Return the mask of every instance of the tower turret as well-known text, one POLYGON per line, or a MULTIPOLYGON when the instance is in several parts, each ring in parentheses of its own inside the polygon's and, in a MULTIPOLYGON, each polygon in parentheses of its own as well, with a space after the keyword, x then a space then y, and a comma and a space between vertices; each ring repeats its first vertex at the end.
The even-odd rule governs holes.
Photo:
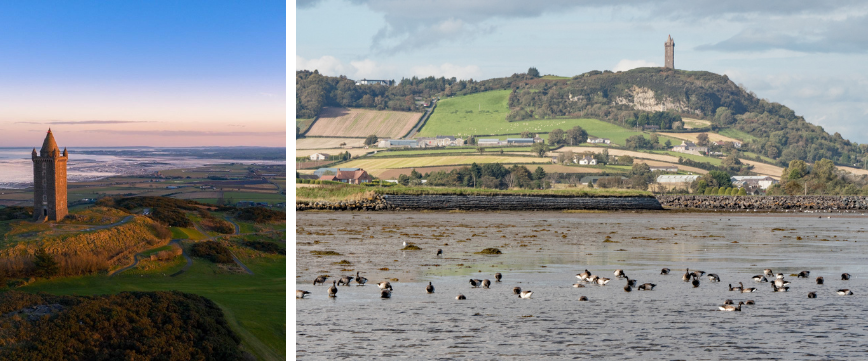
POLYGON ((68 214, 67 203, 67 169, 68 151, 64 149, 62 155, 49 128, 38 156, 35 147, 31 153, 34 173, 34 220, 60 221, 68 214))
POLYGON ((673 39, 669 34, 668 39, 664 44, 665 48, 665 63, 664 68, 674 69, 674 48, 675 44, 673 39))

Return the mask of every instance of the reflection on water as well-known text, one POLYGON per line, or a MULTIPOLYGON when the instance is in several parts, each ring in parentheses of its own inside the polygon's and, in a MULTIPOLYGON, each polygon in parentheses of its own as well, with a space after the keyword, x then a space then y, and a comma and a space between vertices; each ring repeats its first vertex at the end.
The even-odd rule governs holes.
MULTIPOLYGON (((358 359, 396 357, 416 359, 505 359, 532 356, 543 359, 776 359, 864 359, 868 344, 868 325, 861 316, 868 312, 866 278, 866 252, 868 218, 859 216, 824 218, 804 216, 744 216, 637 214, 572 215, 557 213, 532 213, 512 222, 517 230, 585 230, 568 238, 540 237, 530 246, 494 257, 475 257, 467 254, 451 255, 471 268, 451 267, 417 267, 412 282, 393 282, 392 299, 380 299, 377 285, 339 287, 338 298, 328 299, 325 286, 311 286, 305 272, 298 288, 314 292, 309 299, 296 301, 297 357, 308 359, 358 359), (785 274, 792 283, 788 293, 774 293, 770 284, 750 281, 766 267, 785 274), (685 267, 720 274, 721 283, 712 283, 704 276, 698 289, 680 280, 685 267), (624 292, 625 281, 614 278, 614 269, 623 269, 633 280, 658 284, 652 292, 624 292), (570 287, 583 269, 613 280, 606 286, 570 287), (756 301, 741 312, 721 312, 716 309, 727 299, 756 301), (493 283, 491 289, 471 288, 468 278, 494 279, 494 272, 504 273, 503 283, 493 283), (759 288, 755 293, 728 292, 727 283, 759 288), (520 299, 511 292, 515 285, 534 292, 532 300, 520 299), (798 279, 790 274, 810 269, 811 279, 798 279), (851 288, 855 296, 837 296, 836 289, 851 288), (429 280, 437 287, 434 295, 424 292, 429 280), (583 242, 587 238, 601 240, 609 233, 611 242, 583 242), (850 281, 839 280, 843 271, 854 275, 850 281), (824 275, 825 285, 815 285, 815 277, 824 275), (664 266, 672 269, 671 275, 659 275, 664 266), (454 299, 459 292, 468 298, 462 302, 454 299), (817 292, 817 299, 806 298, 809 291, 817 292), (577 301, 581 295, 589 298, 588 302, 577 301)), ((315 217, 335 218, 334 227, 355 228, 402 222, 442 224, 441 230, 449 231, 448 224, 479 224, 478 233, 491 232, 483 227, 508 215, 487 213, 465 214, 413 214, 383 213, 366 220, 346 214, 298 215, 298 224, 309 230, 317 229, 315 217)), ((298 242, 314 239, 300 233, 298 242)))

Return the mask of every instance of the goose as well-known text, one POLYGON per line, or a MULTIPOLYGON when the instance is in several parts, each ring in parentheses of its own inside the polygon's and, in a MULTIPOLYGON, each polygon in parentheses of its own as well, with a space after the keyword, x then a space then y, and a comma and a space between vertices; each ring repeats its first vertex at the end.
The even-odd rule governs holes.
POLYGON ((718 275, 713 273, 711 273, 707 275, 708 279, 712 282, 720 282, 720 279, 718 275))
POLYGON ((577 278, 584 281, 588 281, 590 279, 591 275, 591 273, 586 269, 584 272, 576 275, 577 278))
POLYGON ((593 275, 588 279, 586 280, 592 283, 596 283, 600 278, 599 276, 593 275))
POLYGON ((662 269, 660 274, 663 275, 668 275, 670 273, 670 269, 668 268, 664 268, 662 269))
POLYGON ((637 290, 649 291, 653 290, 656 285, 657 284, 649 283, 644 283, 646 284, 639 285, 637 288, 637 290))
POLYGON ((735 291, 742 292, 740 291, 744 288, 740 286, 738 287, 733 287, 730 283, 729 286, 729 291, 735 291))
POLYGON ((691 279, 692 275, 689 271, 689 269, 687 269, 685 273, 682 277, 682 280, 685 282, 689 282, 691 279))
POLYGON ((776 279, 774 283, 775 286, 778 287, 782 287, 787 286, 791 283, 789 281, 785 281, 781 279, 776 279))
POLYGON ((296 298, 302 299, 306 295, 310 294, 312 293, 307 291, 301 290, 297 290, 296 293, 296 298))
POLYGON ((731 304, 727 305, 719 306, 719 310, 722 311, 741 311, 741 306, 745 303, 743 302, 738 302, 740 303, 736 306, 731 304))
POLYGON ((776 292, 788 292, 789 287, 778 287, 777 284, 772 283, 773 289, 773 291, 776 292))
POLYGON ((349 286, 350 282, 355 278, 352 276, 342 276, 340 280, 338 280, 337 285, 342 285, 349 286))
POLYGON ((844 280, 849 280, 850 278, 850 274, 848 273, 844 273, 841 275, 841 279, 844 280))
POLYGON ((456 296, 456 300, 466 300, 466 297, 462 294, 458 294, 460 295, 456 296))
POLYGON ((725 299, 724 305, 730 305, 734 304, 733 300, 729 299, 727 299, 726 301, 725 299))
POLYGON ((443 253, 442 249, 438 249, 436 255, 437 256, 441 256, 443 253))
POLYGON ((699 278, 700 277, 706 273, 705 271, 694 271, 693 273, 693 277, 699 278))
POLYGON ((764 282, 768 282, 768 280, 765 276, 761 275, 756 275, 752 277, 752 279, 753 281, 759 283, 764 282))
POLYGON ((808 278, 810 273, 810 271, 801 271, 797 276, 797 278, 808 278))
POLYGON ((496 282, 501 282, 502 274, 498 272, 499 273, 495 273, 495 276, 496 282))
POLYGON ((747 300, 746 302, 745 300, 745 305, 755 305, 755 301, 753 300, 747 300))
POLYGON ((784 274, 782 273, 777 273, 776 275, 776 279, 782 279, 784 278, 784 274))
POLYGON ((429 285, 426 288, 427 293, 434 293, 435 288, 434 287, 432 284, 433 283, 429 281, 429 285))
POLYGON ((821 275, 820 277, 817 277, 816 282, 816 284, 820 285, 824 284, 824 279, 821 275))
POLYGON ((392 291, 387 289, 383 289, 382 291, 381 289, 381 298, 389 298, 391 297, 391 293, 392 291))
POLYGON ((616 269, 614 272, 615 277, 619 278, 623 278, 627 276, 626 275, 623 271, 622 269, 616 269))
POLYGON ((588 298, 586 296, 582 296, 577 300, 582 301, 588 301, 588 298))
POLYGON ((367 278, 362 277, 360 276, 358 270, 355 279, 357 283, 359 286, 363 285, 367 282, 367 278))
POLYGON ((486 289, 488 289, 489 288, 491 283, 490 280, 486 279, 482 281, 482 287, 486 289))
POLYGON ((526 299, 530 299, 533 293, 533 291, 521 291, 520 295, 519 293, 519 298, 526 299))
POLYGON ((742 288, 742 293, 751 293, 757 291, 757 289, 755 288, 742 288))
POLYGON ((476 288, 482 285, 482 280, 476 279, 470 279, 469 281, 472 287, 476 288))
POLYGON ((836 293, 839 295, 853 295, 853 292, 848 289, 839 289, 836 293))
POLYGON ((577 284, 573 284, 572 287, 577 288, 584 288, 585 286, 584 284, 576 283, 577 284))
POLYGON ((520 294, 521 290, 521 288, 519 287, 514 287, 513 291, 515 295, 516 294, 520 294))
POLYGON ((637 283, 638 282, 634 279, 631 280, 630 278, 625 276, 627 282, 627 286, 628 285, 632 287, 635 287, 637 283))
POLYGON ((597 280, 596 278, 596 283, 601 286, 605 286, 610 280, 609 278, 598 278, 597 280))
POLYGON ((694 288, 698 288, 700 286, 700 282, 698 278, 694 278, 691 282, 694 288))
POLYGON ((377 284, 380 289, 387 289, 392 290, 392 287, 389 281, 384 281, 377 284))
POLYGON ((628 284, 624 286, 624 291, 626 292, 630 292, 632 291, 632 287, 628 284))
POLYGON ((815 292, 809 292, 808 294, 808 298, 816 298, 817 296, 815 292))
POLYGON ((773 271, 770 269, 764 269, 763 274, 766 276, 770 277, 774 275, 773 271))
POLYGON ((332 286, 328 289, 328 293, 329 297, 336 297, 336 295, 338 291, 338 289, 336 285, 337 280, 333 280, 333 286, 332 286))
POLYGON ((313 285, 315 286, 318 284, 316 283, 324 284, 324 283, 328 277, 323 275, 318 277, 313 281, 313 285))

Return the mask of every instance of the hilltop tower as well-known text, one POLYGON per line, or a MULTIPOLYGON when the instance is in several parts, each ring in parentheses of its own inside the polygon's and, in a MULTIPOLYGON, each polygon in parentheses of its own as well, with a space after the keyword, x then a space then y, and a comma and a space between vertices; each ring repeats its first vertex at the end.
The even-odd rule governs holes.
POLYGON ((34 221, 46 220, 51 221, 60 221, 68 214, 67 203, 67 166, 68 154, 66 149, 61 153, 49 128, 39 154, 34 147, 32 154, 32 158, 34 173, 34 221))
POLYGON ((674 69, 674 48, 675 44, 673 39, 672 39, 670 34, 667 41, 665 44, 665 63, 664 68, 674 69))

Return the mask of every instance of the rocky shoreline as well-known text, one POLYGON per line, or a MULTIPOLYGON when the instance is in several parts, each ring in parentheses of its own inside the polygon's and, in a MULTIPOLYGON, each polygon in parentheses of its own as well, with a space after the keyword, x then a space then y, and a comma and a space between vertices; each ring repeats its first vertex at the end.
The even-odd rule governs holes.
POLYGON ((715 210, 752 210, 775 211, 855 211, 868 210, 868 197, 862 196, 704 196, 684 195, 662 196, 656 197, 665 208, 672 209, 715 210))
POLYGON ((532 210, 536 211, 559 210, 661 210, 665 209, 682 210, 750 210, 773 211, 861 211, 868 210, 868 197, 862 196, 698 196, 690 195, 614 197, 574 197, 518 196, 407 195, 376 195, 368 199, 333 202, 324 201, 304 202, 296 202, 296 211, 324 210, 337 211, 387 211, 410 210, 487 210, 510 211, 532 210))

